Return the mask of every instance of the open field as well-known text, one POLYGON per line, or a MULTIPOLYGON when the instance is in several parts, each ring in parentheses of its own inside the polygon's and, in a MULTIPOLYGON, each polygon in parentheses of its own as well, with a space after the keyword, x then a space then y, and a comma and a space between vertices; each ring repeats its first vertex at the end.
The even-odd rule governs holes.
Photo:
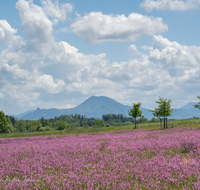
POLYGON ((66 134, 38 137, 6 138, 2 138, 0 144, 0 165, 1 169, 0 178, 0 189, 102 189, 183 189, 198 189, 200 186, 200 180, 199 176, 200 168, 200 132, 197 121, 186 120, 182 123, 184 127, 177 127, 164 130, 152 130, 152 128, 145 129, 145 124, 138 126, 142 129, 131 130, 133 129, 104 132, 96 132, 85 134, 66 134))

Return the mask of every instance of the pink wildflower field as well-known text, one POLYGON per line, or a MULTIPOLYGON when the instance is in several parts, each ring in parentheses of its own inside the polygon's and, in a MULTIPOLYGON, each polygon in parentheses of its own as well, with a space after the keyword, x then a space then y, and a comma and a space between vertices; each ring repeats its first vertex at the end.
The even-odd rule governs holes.
POLYGON ((130 130, 74 135, 63 135, 40 137, 35 137, 0 139, 0 189, 8 189, 12 190, 19 189, 76 189, 116 189, 186 189, 200 189, 200 180, 199 176, 200 166, 200 133, 198 129, 187 129, 175 128, 177 129, 157 130, 152 131, 148 130, 130 130))

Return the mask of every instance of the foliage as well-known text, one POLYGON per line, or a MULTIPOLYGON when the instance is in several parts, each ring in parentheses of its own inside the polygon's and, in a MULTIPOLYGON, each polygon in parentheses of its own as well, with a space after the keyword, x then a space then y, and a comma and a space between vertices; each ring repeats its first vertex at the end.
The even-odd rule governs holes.
MULTIPOLYGON (((193 105, 194 107, 200 109, 200 102, 196 103, 198 104, 193 105)), ((200 99, 200 96, 198 96, 196 97, 200 99)))
POLYGON ((143 116, 141 116, 138 120, 137 118, 137 123, 144 123, 148 122, 148 119, 143 116))
POLYGON ((152 114, 156 117, 164 117, 164 129, 165 127, 165 117, 170 116, 172 115, 173 111, 173 109, 171 109, 171 104, 172 100, 169 99, 169 100, 159 97, 159 101, 157 101, 155 102, 159 104, 157 109, 156 107, 155 110, 149 110, 149 111, 154 113, 152 114))
POLYGON ((159 119, 157 119, 154 117, 153 116, 151 120, 149 120, 150 123, 159 122, 159 119))
POLYGON ((131 117, 127 117, 121 114, 116 114, 118 115, 114 114, 105 114, 107 115, 103 115, 102 118, 103 120, 113 126, 117 124, 115 123, 121 123, 130 122, 134 122, 133 118, 131 117))
POLYGON ((135 118, 135 129, 136 127, 136 119, 137 117, 141 117, 142 115, 142 110, 141 112, 140 107, 142 103, 138 102, 140 103, 135 104, 134 102, 133 104, 133 108, 129 110, 128 109, 128 113, 131 117, 135 118))
POLYGON ((99 127, 104 127, 105 125, 104 120, 97 119, 94 127, 98 128, 99 127))
POLYGON ((0 133, 8 133, 9 131, 7 125, 7 120, 5 115, 3 111, 0 111, 0 133))
POLYGON ((108 123, 104 126, 106 127, 110 127, 110 124, 108 123))
POLYGON ((8 117, 6 117, 7 121, 7 132, 9 133, 13 133, 14 132, 14 128, 10 118, 8 117))
POLYGON ((69 127, 69 125, 64 121, 60 121, 57 127, 57 130, 62 130, 70 128, 69 127))

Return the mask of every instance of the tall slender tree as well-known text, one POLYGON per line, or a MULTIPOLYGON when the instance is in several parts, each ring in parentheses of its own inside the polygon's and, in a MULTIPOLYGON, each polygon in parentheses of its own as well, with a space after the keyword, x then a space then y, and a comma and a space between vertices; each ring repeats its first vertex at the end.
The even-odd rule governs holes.
POLYGON ((128 109, 128 113, 131 117, 135 118, 135 130, 136 128, 136 119, 137 117, 141 117, 142 115, 142 110, 141 112, 140 107, 142 103, 138 102, 140 103, 135 104, 134 102, 133 104, 133 108, 129 110, 128 109))
MULTIPOLYGON (((155 110, 148 110, 152 112, 153 112, 154 116, 159 117, 164 117, 164 130, 165 128, 165 119, 167 116, 171 116, 173 113, 173 109, 171 108, 171 104, 172 100, 169 99, 169 100, 159 97, 159 101, 157 101, 155 102, 159 104, 158 108, 155 108, 155 110)), ((167 129, 167 126, 166 127, 167 129)))

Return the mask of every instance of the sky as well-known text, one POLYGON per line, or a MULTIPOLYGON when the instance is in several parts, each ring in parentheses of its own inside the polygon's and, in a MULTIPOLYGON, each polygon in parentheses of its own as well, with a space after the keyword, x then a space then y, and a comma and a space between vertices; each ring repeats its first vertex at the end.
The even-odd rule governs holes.
POLYGON ((62 109, 73 108, 92 96, 106 96, 126 105, 141 102, 143 107, 153 109, 159 105, 155 103, 160 97, 172 100, 172 108, 178 108, 190 102, 198 102, 200 94, 200 19, 200 0, 127 0, 83 0, 10 0, 0 2, 0 109, 6 113, 16 115, 29 110, 34 110, 38 107, 42 109, 57 108, 62 109))

